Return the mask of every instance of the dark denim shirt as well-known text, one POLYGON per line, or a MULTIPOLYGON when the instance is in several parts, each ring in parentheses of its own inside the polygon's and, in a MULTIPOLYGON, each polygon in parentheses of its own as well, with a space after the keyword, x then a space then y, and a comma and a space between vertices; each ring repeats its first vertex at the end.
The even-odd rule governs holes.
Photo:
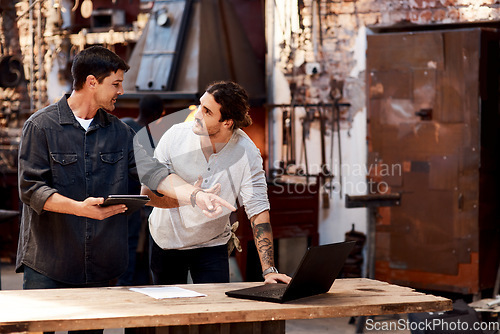
MULTIPOLYGON (((128 264, 127 223, 127 215, 119 214, 101 221, 73 215, 44 211, 43 207, 47 199, 56 192, 62 195, 81 202, 88 197, 105 197, 110 194, 127 194, 129 177, 137 178, 136 158, 134 157, 133 130, 117 118, 100 109, 95 116, 88 130, 84 130, 76 119, 67 102, 67 97, 63 97, 60 101, 33 114, 24 124, 21 142, 19 149, 19 187, 20 197, 23 204, 16 268, 18 272, 23 264, 51 278, 65 283, 78 284, 104 282, 117 277, 124 272, 128 264)), ((168 175, 168 171, 152 161, 150 171, 142 181, 153 189, 168 175)))

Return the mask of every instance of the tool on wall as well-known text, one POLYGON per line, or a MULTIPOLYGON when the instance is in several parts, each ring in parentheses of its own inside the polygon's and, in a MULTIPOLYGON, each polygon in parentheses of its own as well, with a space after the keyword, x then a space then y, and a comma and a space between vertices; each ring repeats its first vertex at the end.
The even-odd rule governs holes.
POLYGON ((91 17, 92 16, 93 8, 93 4, 91 0, 84 0, 81 5, 81 7, 80 9, 82 17, 87 19, 91 17))
MULTIPOLYGON (((334 107, 333 111, 335 111, 335 116, 331 118, 335 118, 337 133, 338 154, 339 160, 339 188, 340 186, 339 195, 342 200, 342 158, 341 143, 340 122, 340 106, 338 102, 334 103, 334 107)), ((333 130, 332 132, 332 138, 333 136, 333 130)), ((333 161, 333 156, 332 159, 333 161)))
POLYGON ((280 163, 280 167, 284 172, 285 174, 288 173, 289 168, 296 164, 295 139, 295 96, 296 84, 291 82, 290 86, 292 99, 292 103, 289 105, 282 105, 283 112, 282 113, 282 155, 280 163))
MULTIPOLYGON (((318 105, 318 117, 320 124, 320 133, 321 153, 321 157, 320 186, 322 198, 322 202, 323 208, 329 208, 329 196, 324 186, 327 179, 330 179, 330 185, 333 178, 333 174, 328 170, 328 166, 326 162, 326 149, 325 145, 326 129, 326 124, 325 116, 322 104, 318 105)), ((333 134, 333 127, 332 132, 333 134)))
POLYGON ((293 115, 294 113, 292 107, 288 107, 283 109, 282 116, 282 128, 283 132, 282 137, 282 157, 280 163, 280 167, 286 171, 287 171, 289 167, 295 163, 294 135, 294 119, 293 115))
POLYGON ((308 161, 307 150, 306 139, 309 138, 310 132, 310 128, 311 124, 314 120, 314 109, 306 109, 305 116, 301 118, 302 132, 302 151, 300 163, 304 162, 305 167, 305 171, 301 171, 301 173, 306 175, 306 184, 309 184, 309 178, 310 174, 308 161), (302 157, 305 159, 302 161, 302 157))
MULTIPOLYGON (((334 149, 335 143, 334 141, 335 131, 337 131, 337 147, 341 154, 340 132, 340 108, 345 107, 349 107, 350 103, 340 103, 338 98, 333 103, 307 104, 286 104, 266 105, 267 108, 280 108, 282 111, 282 126, 283 136, 280 167, 283 174, 288 175, 305 176, 307 183, 311 176, 315 177, 319 176, 323 185, 327 184, 329 179, 329 185, 322 188, 328 196, 327 189, 332 197, 333 183, 334 149), (310 170, 308 151, 306 143, 310 134, 311 124, 316 121, 319 121, 320 127, 320 142, 321 167, 318 175, 312 175, 310 170), (293 123, 296 120, 294 116, 296 107, 300 107, 305 109, 305 115, 300 120, 302 130, 300 158, 298 162, 296 158, 294 146, 295 130, 293 123), (327 153, 326 138, 328 134, 328 127, 331 127, 330 156, 330 164, 327 163, 327 153), (305 170, 296 165, 296 161, 300 165, 304 165, 305 170), (294 165, 295 169, 291 168, 294 165)), ((328 205, 328 201, 325 197, 324 205, 328 205)))
POLYGON ((17 87, 24 79, 24 71, 22 61, 19 57, 12 55, 0 56, 0 87, 17 87))
MULTIPOLYGON (((340 116, 341 118, 340 109, 342 107, 347 107, 351 105, 348 103, 339 103, 343 96, 343 81, 332 80, 330 83, 330 97, 333 103, 331 105, 331 129, 330 164, 332 169, 334 165, 334 140, 335 128, 337 131, 337 141, 338 147, 339 167, 338 171, 339 187, 339 196, 342 200, 342 157, 341 144, 340 121, 340 116)), ((332 184, 330 184, 330 197, 332 196, 333 188, 334 188, 332 184)))

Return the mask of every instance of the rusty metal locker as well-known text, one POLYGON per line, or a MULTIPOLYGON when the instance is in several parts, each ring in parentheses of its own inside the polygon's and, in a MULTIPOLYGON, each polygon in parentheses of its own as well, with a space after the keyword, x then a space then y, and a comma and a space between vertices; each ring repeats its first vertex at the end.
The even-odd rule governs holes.
POLYGON ((401 194, 401 206, 379 209, 376 225, 376 263, 375 278, 416 288, 470 294, 493 286, 499 261, 500 246, 499 193, 500 156, 499 105, 499 32, 493 29, 479 28, 410 32, 395 32, 369 35, 367 53, 367 98, 369 142, 369 162, 371 169, 370 182, 376 182, 378 191, 401 194))

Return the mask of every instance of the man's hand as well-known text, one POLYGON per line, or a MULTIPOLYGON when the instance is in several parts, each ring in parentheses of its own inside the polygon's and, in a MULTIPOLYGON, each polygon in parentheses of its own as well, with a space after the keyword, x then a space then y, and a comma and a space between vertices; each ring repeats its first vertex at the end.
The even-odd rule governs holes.
POLYGON ((265 276, 265 284, 279 283, 280 282, 288 284, 291 280, 291 277, 287 276, 289 275, 278 273, 270 273, 265 276))
POLYGON ((112 205, 104 207, 99 206, 104 202, 104 198, 100 197, 98 198, 90 197, 81 202, 80 214, 77 213, 77 215, 87 217, 93 219, 102 220, 112 216, 118 214, 126 212, 127 208, 125 204, 112 205))
POLYGON ((187 183, 176 174, 173 173, 159 183, 157 191, 164 195, 175 198, 179 201, 179 205, 185 205, 194 204, 199 207, 206 216, 210 218, 214 218, 220 215, 223 211, 222 207, 225 207, 232 211, 237 209, 216 194, 220 191, 220 185, 216 185, 213 187, 202 191, 198 191, 193 199, 194 191, 202 189, 200 187, 201 183, 200 176, 194 184, 195 185, 187 183))
MULTIPOLYGON (((219 182, 212 187, 207 189, 202 189, 204 192, 211 193, 217 195, 219 195, 220 194, 221 186, 219 182)), ((201 183, 202 185, 203 177, 200 175, 199 175, 197 180, 194 184, 194 186, 201 189, 201 183)))
POLYGON ((53 193, 47 200, 44 205, 43 209, 47 211, 74 215, 93 219, 102 220, 117 214, 123 213, 127 210, 126 206, 122 204, 103 207, 99 206, 104 202, 104 198, 100 197, 99 198, 91 197, 88 198, 83 201, 77 201, 61 195, 58 193, 53 193))
POLYGON ((236 211, 236 208, 226 201, 220 197, 214 194, 203 191, 199 191, 196 195, 196 204, 208 218, 215 218, 220 215, 223 211, 223 207, 225 207, 232 211, 236 211))

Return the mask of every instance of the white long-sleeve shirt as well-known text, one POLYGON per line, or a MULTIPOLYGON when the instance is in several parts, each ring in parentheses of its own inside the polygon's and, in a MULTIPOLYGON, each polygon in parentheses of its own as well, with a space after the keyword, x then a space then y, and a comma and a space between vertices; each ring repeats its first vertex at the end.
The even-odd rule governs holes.
MULTIPOLYGON (((217 153, 211 155, 208 162, 202 151, 200 143, 200 137, 192 131, 193 122, 188 122, 175 125, 163 135, 155 151, 155 157, 161 162, 165 163, 172 173, 176 174, 187 182, 193 184, 200 174, 204 178, 201 188, 206 189, 220 183, 222 188, 219 196, 234 205, 238 196, 240 204, 244 206, 246 213, 249 218, 270 208, 267 196, 267 186, 260 152, 250 138, 240 129, 235 130, 229 142, 217 153)), ((150 232, 156 243, 163 249, 188 249, 221 245, 227 243, 231 234, 229 217, 231 212, 225 207, 222 215, 215 219, 207 218, 198 207, 193 208, 190 204, 178 208, 168 209, 154 208, 149 218, 150 232)))

